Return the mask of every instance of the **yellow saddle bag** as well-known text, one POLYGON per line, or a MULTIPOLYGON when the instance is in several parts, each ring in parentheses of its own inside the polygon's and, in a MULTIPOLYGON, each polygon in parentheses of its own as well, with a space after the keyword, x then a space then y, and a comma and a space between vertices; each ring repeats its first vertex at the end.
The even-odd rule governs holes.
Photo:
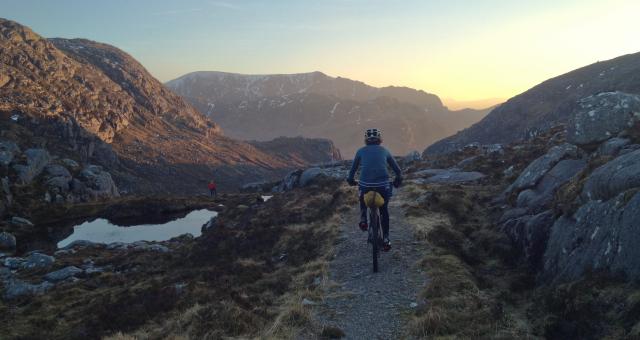
POLYGON ((384 205, 385 201, 381 194, 375 191, 370 191, 366 193, 365 192, 364 199, 365 205, 368 207, 376 207, 380 208, 384 205))

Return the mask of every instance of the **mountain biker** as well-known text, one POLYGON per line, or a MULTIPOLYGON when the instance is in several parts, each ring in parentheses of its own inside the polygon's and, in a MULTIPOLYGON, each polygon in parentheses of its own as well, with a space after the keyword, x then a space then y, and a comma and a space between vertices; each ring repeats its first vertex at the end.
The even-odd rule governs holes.
POLYGON ((361 167, 359 186, 359 196, 361 213, 359 226, 362 231, 368 230, 367 217, 367 209, 363 198, 365 193, 372 190, 381 194, 385 201, 383 206, 380 208, 381 222, 383 233, 384 245, 383 250, 389 251, 391 247, 389 236, 389 221, 388 202, 392 195, 392 187, 389 181, 388 165, 392 168, 395 174, 395 178, 393 184, 396 188, 400 186, 402 181, 402 172, 396 161, 387 149, 380 145, 382 142, 382 135, 379 129, 372 128, 365 131, 365 146, 359 149, 356 153, 347 180, 348 183, 353 186, 357 184, 354 178, 359 167, 361 167))

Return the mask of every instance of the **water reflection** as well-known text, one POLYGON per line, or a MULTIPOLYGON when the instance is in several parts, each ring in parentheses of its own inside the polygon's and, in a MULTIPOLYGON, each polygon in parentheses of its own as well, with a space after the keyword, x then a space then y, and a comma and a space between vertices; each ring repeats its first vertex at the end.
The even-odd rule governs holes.
POLYGON ((144 224, 124 227, 113 224, 107 220, 102 218, 80 224, 73 227, 73 233, 68 237, 57 244, 59 249, 77 240, 85 240, 102 243, 122 242, 129 243, 139 241, 163 241, 187 233, 197 236, 201 235, 201 227, 205 223, 212 217, 217 215, 217 212, 204 209, 192 211, 184 217, 162 224, 144 224))

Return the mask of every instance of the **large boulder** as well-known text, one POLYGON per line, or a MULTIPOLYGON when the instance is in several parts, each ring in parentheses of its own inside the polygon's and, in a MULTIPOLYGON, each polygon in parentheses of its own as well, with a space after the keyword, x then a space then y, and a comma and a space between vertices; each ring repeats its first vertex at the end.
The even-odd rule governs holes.
POLYGON ((51 158, 49 154, 46 150, 42 149, 27 149, 24 153, 26 160, 25 164, 14 164, 13 168, 16 172, 18 176, 19 181, 25 184, 29 183, 36 177, 41 174, 45 167, 49 162, 51 158))
POLYGON ((91 197, 91 199, 104 198, 119 197, 119 192, 109 172, 103 170, 102 166, 90 165, 81 171, 79 177, 83 182, 91 197))
POLYGON ((633 126, 636 122, 640 120, 640 96, 621 92, 607 92, 587 97, 579 101, 578 108, 575 113, 571 124, 569 125, 567 138, 570 143, 581 145, 587 145, 601 142, 616 136, 621 132, 633 126))
POLYGON ((593 171, 584 184, 581 196, 584 200, 605 200, 613 197, 625 190, 640 187, 640 149, 630 153, 624 154, 605 164, 593 171))
POLYGON ((505 193, 509 193, 534 187, 543 176, 561 160, 567 158, 577 158, 577 147, 574 145, 565 143, 561 145, 552 147, 546 154, 538 158, 528 165, 516 180, 510 186, 505 193))
POLYGON ((574 216, 563 216, 556 221, 552 227, 544 258, 544 270, 541 277, 546 281, 567 281, 579 278, 588 271, 592 270, 597 271, 601 270, 616 273, 622 273, 631 279, 636 280, 640 279, 640 234, 638 230, 638 221, 640 221, 640 193, 636 190, 628 190, 606 201, 589 201, 578 209, 574 216))

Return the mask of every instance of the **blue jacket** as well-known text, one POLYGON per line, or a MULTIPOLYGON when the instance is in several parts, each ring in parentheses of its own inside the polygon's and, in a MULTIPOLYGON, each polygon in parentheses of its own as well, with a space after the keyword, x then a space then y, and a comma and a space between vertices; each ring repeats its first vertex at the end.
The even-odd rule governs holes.
POLYGON ((387 149, 379 145, 368 145, 361 148, 357 151, 347 180, 352 181, 359 167, 361 167, 360 178, 359 177, 360 186, 369 187, 377 187, 389 185, 389 174, 387 168, 387 164, 391 167, 395 173, 396 177, 401 177, 402 173, 400 168, 395 160, 387 149))

